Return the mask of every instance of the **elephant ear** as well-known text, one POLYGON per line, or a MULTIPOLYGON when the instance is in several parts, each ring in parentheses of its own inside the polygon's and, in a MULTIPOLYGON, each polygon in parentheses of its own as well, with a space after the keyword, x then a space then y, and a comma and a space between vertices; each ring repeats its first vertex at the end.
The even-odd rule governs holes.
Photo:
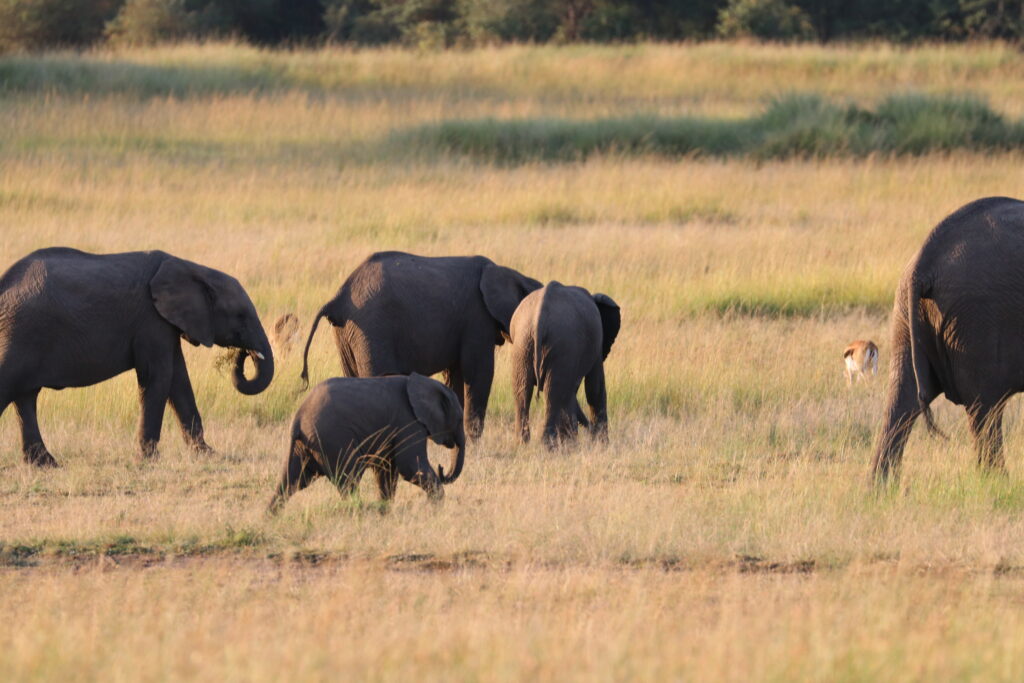
POLYGON ((620 309, 616 302, 604 294, 598 293, 593 295, 594 301, 598 308, 600 314, 602 325, 602 348, 603 358, 606 359, 615 340, 620 329, 621 319, 620 309))
POLYGON ((198 266, 181 259, 169 258, 161 266, 149 283, 151 295, 157 312, 166 320, 180 330, 189 342, 209 347, 213 345, 214 339, 213 312, 213 293, 198 266))
POLYGON ((480 281, 480 288, 486 308, 492 317, 497 321, 502 332, 507 336, 510 331, 511 318, 522 299, 531 292, 541 288, 541 283, 510 268, 489 264, 484 267, 480 281))
POLYGON ((425 426, 430 436, 437 437, 452 431, 453 425, 459 422, 461 411, 453 392, 444 385, 437 381, 416 373, 408 375, 407 388, 407 395, 417 420, 425 426))

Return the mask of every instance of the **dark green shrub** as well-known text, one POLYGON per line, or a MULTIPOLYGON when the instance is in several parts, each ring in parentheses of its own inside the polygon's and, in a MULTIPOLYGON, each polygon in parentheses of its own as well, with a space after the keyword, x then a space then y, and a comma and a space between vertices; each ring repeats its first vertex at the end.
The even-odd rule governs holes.
POLYGON ((755 38, 763 40, 787 42, 813 39, 814 31, 808 15, 798 7, 783 0, 730 0, 729 5, 720 11, 717 32, 722 38, 755 38))
POLYGON ((184 0, 128 0, 114 20, 107 24, 106 35, 113 44, 140 45, 182 40, 196 32, 195 16, 187 11, 184 0))
POLYGON ((81 47, 95 43, 103 37, 104 27, 117 13, 124 0, 0 0, 0 51, 25 50, 37 50, 56 47, 81 47))

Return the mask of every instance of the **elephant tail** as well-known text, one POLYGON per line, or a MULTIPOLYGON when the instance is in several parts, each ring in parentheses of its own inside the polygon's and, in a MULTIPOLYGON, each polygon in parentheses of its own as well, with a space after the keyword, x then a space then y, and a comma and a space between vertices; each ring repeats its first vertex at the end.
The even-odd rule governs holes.
POLYGON ((300 377, 303 383, 303 391, 307 390, 309 382, 308 375, 308 354, 312 340, 314 336, 320 321, 326 314, 326 306, 323 306, 318 312, 312 324, 305 346, 303 356, 303 366, 300 377))
POLYGON ((921 374, 928 362, 924 347, 924 326, 922 318, 921 301, 924 296, 925 285, 912 273, 908 289, 908 321, 910 344, 911 362, 916 389, 919 408, 925 420, 926 427, 928 432, 943 438, 949 438, 936 425, 929 403, 928 397, 922 389, 921 374))
POLYGON ((533 354, 534 370, 534 374, 536 381, 536 390, 538 395, 543 391, 548 371, 548 358, 550 351, 550 347, 542 341, 543 337, 539 323, 534 337, 534 350, 533 354))

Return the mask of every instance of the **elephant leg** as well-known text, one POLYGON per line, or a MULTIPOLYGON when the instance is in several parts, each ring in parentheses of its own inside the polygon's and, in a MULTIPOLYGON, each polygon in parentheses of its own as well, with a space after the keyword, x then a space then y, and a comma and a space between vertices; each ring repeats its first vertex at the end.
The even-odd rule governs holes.
POLYGON ((158 443, 160 438, 165 407, 170 397, 172 378, 172 370, 169 362, 166 367, 159 365, 155 367, 137 368, 137 377, 139 388, 141 411, 138 433, 138 439, 141 459, 152 458, 158 456, 158 443))
POLYGON ((575 407, 578 403, 575 397, 579 384, 557 377, 557 373, 551 373, 544 389, 546 408, 546 415, 544 433, 544 441, 548 448, 554 448, 562 442, 575 439, 577 432, 578 425, 575 407))
POLYGON ((590 421, 583 410, 578 401, 577 401, 575 406, 577 419, 579 426, 585 429, 590 430, 592 426, 590 421))
POLYGON ((465 383, 461 368, 454 367, 445 370, 445 383, 460 400, 464 400, 465 390, 465 383))
POLYGON ((319 467, 308 455, 307 448, 300 442, 296 440, 293 444, 292 450, 284 469, 282 477, 276 492, 269 504, 268 511, 271 515, 277 513, 287 500, 297 492, 305 488, 321 474, 319 467))
POLYGON ((1005 463, 1002 451, 1002 420, 1005 404, 1004 400, 994 402, 980 402, 968 411, 969 427, 974 438, 978 461, 978 465, 987 469, 1005 472, 1005 463))
POLYGON ((387 501, 393 498, 395 492, 399 474, 397 469, 390 464, 383 464, 374 468, 379 492, 382 500, 387 501))
MULTIPOLYGON (((909 349, 904 346, 898 356, 894 357, 890 374, 885 421, 877 444, 872 466, 872 480, 877 484, 886 483, 890 478, 899 479, 903 453, 913 424, 922 413, 909 349)), ((940 392, 929 368, 921 368, 921 398, 926 406, 930 404, 940 392)))
POLYGON ((352 495, 357 488, 368 466, 378 461, 375 454, 371 459, 361 455, 359 452, 353 451, 346 456, 343 454, 334 470, 325 473, 337 489, 340 495, 344 497, 352 495))
POLYGON ((423 489, 431 501, 440 502, 444 496, 443 486, 436 473, 430 465, 426 451, 425 442, 423 445, 412 449, 407 448, 398 456, 393 459, 399 475, 405 480, 423 489))
POLYGON ((196 453, 213 453, 212 449, 205 441, 202 420, 198 409, 182 351, 180 345, 175 351, 173 369, 170 390, 170 403, 181 427, 186 444, 196 453))
POLYGON ((343 327, 333 326, 334 339, 341 363, 343 372, 345 376, 350 377, 371 376, 368 374, 360 374, 358 366, 349 341, 346 337, 345 332, 343 327))
POLYGON ((513 360, 513 375, 512 379, 516 416, 516 423, 515 428, 523 443, 529 443, 530 437, 529 414, 536 381, 532 360, 532 353, 530 349, 522 349, 516 348, 513 360))
POLYGON ((25 462, 40 467, 55 467, 59 465, 44 444, 37 421, 37 400, 39 389, 15 399, 15 404, 21 430, 23 455, 25 462))
POLYGON ((481 436, 484 426, 489 396, 493 379, 494 367, 493 346, 477 353, 470 363, 462 362, 462 369, 465 382, 465 389, 463 405, 464 411, 464 427, 467 435, 472 439, 477 439, 481 436))
POLYGON ((591 432, 595 437, 604 442, 608 441, 608 429, 607 398, 603 363, 598 362, 595 366, 586 376, 584 382, 586 399, 591 412, 592 422, 591 432))

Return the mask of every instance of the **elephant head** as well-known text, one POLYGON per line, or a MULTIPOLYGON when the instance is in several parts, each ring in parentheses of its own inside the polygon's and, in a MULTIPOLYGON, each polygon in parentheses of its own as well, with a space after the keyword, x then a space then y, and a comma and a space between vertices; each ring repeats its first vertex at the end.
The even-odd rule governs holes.
POLYGON ((541 288, 541 283, 510 268, 489 264, 483 268, 479 285, 486 309, 499 325, 499 334, 496 340, 496 345, 502 345, 509 335, 511 319, 520 302, 531 292, 541 288))
POLYGON ((418 374, 414 373, 408 376, 407 389, 408 398, 416 419, 425 427, 431 440, 440 445, 457 449, 453 456, 451 473, 446 476, 442 466, 438 465, 438 477, 442 484, 450 484, 460 476, 463 467, 465 455, 465 434, 463 426, 463 417, 461 405, 453 392, 441 383, 418 374))
POLYGON ((163 262, 149 284, 152 298, 158 314, 180 331, 182 336, 193 345, 218 346, 238 349, 234 362, 232 377, 235 388, 241 393, 249 395, 261 393, 270 383, 274 374, 274 359, 272 350, 253 303, 238 280, 222 272, 185 260, 172 257, 163 262), (252 357, 257 374, 250 380, 245 377, 244 368, 246 357, 252 357))

